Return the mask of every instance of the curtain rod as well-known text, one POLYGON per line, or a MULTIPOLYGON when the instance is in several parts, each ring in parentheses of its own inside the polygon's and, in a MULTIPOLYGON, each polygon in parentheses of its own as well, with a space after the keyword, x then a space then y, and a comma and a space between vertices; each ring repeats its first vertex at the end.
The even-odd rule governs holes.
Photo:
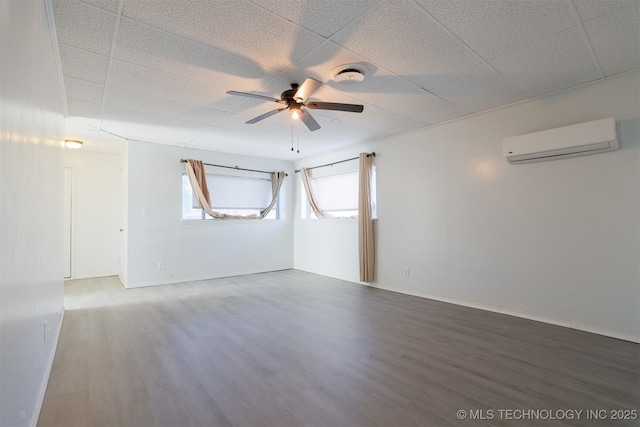
MULTIPOLYGON (((353 157, 355 158, 351 158, 322 165, 307 168, 307 170, 312 170, 318 168, 330 166, 337 164, 359 159, 359 157, 353 157)), ((374 157, 376 156, 375 152, 370 152, 372 153, 367 153, 367 157, 374 157)), ((301 171, 299 170, 295 170, 295 173, 299 173, 301 171)))
MULTIPOLYGON (((233 167, 229 166, 212 164, 203 162, 203 164, 208 166, 224 168, 237 170, 244 171, 256 172, 259 173, 272 174, 275 172, 264 171, 251 169, 241 168, 237 166, 233 167)), ((183 159, 181 159, 181 163, 187 163, 187 160, 183 159)), ((285 177, 289 175, 285 173, 285 177)))

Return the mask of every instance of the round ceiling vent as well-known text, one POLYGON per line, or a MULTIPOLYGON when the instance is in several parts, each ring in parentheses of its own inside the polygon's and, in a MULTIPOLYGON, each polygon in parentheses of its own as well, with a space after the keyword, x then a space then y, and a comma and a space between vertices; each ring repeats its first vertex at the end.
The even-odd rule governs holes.
POLYGON ((333 69, 330 75, 331 79, 337 83, 344 84, 353 84, 362 82, 365 79, 367 70, 363 65, 359 64, 345 64, 340 66, 333 69))

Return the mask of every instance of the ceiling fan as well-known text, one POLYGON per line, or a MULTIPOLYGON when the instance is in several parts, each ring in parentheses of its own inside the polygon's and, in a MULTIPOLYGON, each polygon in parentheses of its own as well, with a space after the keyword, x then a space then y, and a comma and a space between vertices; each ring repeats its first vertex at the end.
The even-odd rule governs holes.
POLYGON ((307 102, 309 98, 323 83, 312 78, 306 78, 300 87, 297 83, 291 84, 291 89, 286 90, 280 95, 280 99, 249 93, 234 91, 227 91, 226 94, 241 96, 250 97, 282 104, 286 104, 286 107, 279 108, 268 112, 252 119, 246 122, 248 124, 253 124, 287 109, 292 111, 294 118, 300 118, 310 131, 320 130, 320 126, 307 110, 302 108, 341 111, 361 113, 364 105, 324 102, 307 102))

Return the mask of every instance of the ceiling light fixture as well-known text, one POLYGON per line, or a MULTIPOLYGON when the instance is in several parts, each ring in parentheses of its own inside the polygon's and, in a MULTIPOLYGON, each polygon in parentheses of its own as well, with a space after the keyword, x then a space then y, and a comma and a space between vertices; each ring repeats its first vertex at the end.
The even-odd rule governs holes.
POLYGON ((78 149, 82 147, 83 143, 82 141, 76 140, 65 140, 65 146, 68 148, 74 149, 78 149))

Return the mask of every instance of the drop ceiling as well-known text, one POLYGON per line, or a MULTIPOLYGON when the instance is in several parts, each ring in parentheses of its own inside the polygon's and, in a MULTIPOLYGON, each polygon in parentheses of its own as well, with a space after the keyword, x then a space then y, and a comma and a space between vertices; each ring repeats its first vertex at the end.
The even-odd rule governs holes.
POLYGON ((66 137, 84 140, 88 149, 116 152, 124 139, 162 144, 291 160, 383 138, 544 95, 640 68, 640 1, 634 0, 299 0, 52 0, 68 112, 66 137), (244 122, 278 107, 275 103, 228 95, 227 90, 249 92, 276 98, 293 83, 301 83, 308 76, 324 82, 311 100, 365 105, 363 113, 312 110, 322 129, 311 132, 285 112, 251 125, 244 122), (356 64, 366 69, 366 80, 357 84, 341 84, 330 80, 331 71, 342 64, 356 64), (291 151, 292 143, 301 152, 291 151))

